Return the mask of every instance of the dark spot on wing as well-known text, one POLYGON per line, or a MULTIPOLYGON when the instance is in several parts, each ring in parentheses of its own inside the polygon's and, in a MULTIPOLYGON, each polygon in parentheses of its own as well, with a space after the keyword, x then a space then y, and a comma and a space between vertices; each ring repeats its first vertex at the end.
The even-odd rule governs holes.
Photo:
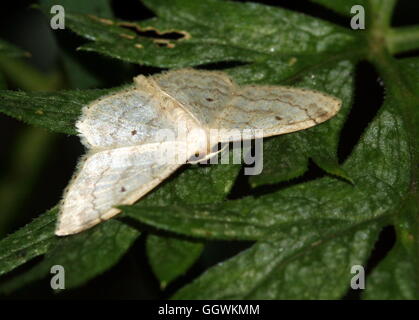
POLYGON ((131 135, 133 135, 133 136, 137 134, 137 132, 138 131, 135 130, 131 131, 131 135))
POLYGON ((123 192, 125 192, 127 190, 123 187, 121 187, 120 191, 123 192))
POLYGON ((283 118, 279 116, 275 116, 275 119, 279 121, 284 119, 283 118))

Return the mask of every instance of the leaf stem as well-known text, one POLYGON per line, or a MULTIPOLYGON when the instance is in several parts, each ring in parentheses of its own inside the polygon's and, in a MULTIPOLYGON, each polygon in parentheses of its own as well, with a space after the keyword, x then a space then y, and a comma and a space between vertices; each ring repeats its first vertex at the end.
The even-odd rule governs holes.
POLYGON ((402 27, 391 29, 386 37, 387 45, 391 53, 395 54, 407 51, 419 49, 419 25, 412 26, 402 27))
POLYGON ((369 9, 371 13, 369 16, 370 18, 370 24, 371 28, 376 30, 380 30, 384 32, 390 28, 392 16, 393 14, 394 8, 398 0, 369 0, 368 5, 369 3, 369 9))

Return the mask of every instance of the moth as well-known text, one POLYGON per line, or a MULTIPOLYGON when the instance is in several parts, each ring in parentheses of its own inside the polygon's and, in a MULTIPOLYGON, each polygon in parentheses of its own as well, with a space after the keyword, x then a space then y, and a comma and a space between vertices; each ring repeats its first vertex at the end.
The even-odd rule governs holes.
MULTIPOLYGON (((262 129, 262 138, 302 130, 319 124, 333 117, 341 108, 341 100, 317 91, 280 86, 260 85, 237 85, 226 73, 214 71, 205 71, 190 69, 179 69, 147 77, 140 75, 134 78, 134 86, 100 98, 83 107, 81 116, 75 124, 82 141, 88 152, 80 162, 77 170, 67 188, 62 199, 55 234, 61 236, 77 233, 113 217, 121 211, 114 206, 132 204, 158 185, 193 155, 200 153, 203 159, 210 157, 214 154, 212 144, 209 148, 206 136, 210 129, 262 129), (161 130, 176 130, 181 122, 187 134, 195 131, 203 133, 199 138, 194 136, 185 143, 181 143, 176 136, 162 139, 161 130), (178 148, 186 155, 183 162, 157 161, 163 156, 162 149, 178 148)), ((220 134, 217 143, 230 142, 232 136, 220 134)))

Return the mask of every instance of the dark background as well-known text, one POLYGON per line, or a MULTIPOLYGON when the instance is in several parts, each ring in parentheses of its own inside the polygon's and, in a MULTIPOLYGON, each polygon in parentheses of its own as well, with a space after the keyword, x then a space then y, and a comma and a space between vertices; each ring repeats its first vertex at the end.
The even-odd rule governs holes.
MULTIPOLYGON (((63 69, 61 54, 65 52, 85 65, 96 78, 92 83, 92 87, 110 87, 130 82, 133 76, 139 73, 147 74, 161 71, 157 68, 142 67, 100 56, 94 53, 76 52, 74 49, 86 41, 67 31, 52 31, 46 18, 38 10, 28 9, 34 1, 2 1, 0 5, 0 37, 33 54, 27 61, 36 68, 45 73, 52 73, 63 69)), ((49 286, 49 280, 33 284, 3 298, 52 298, 56 299, 73 298, 151 299, 168 297, 175 291, 210 266, 233 255, 250 244, 246 243, 213 241, 208 243, 201 258, 187 274, 174 282, 163 293, 159 289, 159 285, 147 262, 144 246, 144 236, 141 236, 117 265, 81 288, 73 290, 66 290, 59 294, 53 294, 49 286)), ((70 178, 83 149, 77 137, 49 133, 44 133, 49 135, 49 144, 44 148, 45 156, 25 194, 17 196, 12 217, 4 222, 0 234, 0 238, 31 221, 35 217, 52 207, 60 200, 62 192, 70 178)), ((347 122, 342 133, 339 154, 341 162, 347 157, 367 125, 383 102, 384 89, 380 84, 379 76, 370 64, 363 62, 357 67, 355 101, 347 122)), ((36 130, 18 121, 0 114, 0 181, 9 181, 11 186, 25 184, 27 174, 24 167, 16 170, 13 166, 17 147, 22 139, 36 130)), ((313 3, 303 0, 278 0, 276 1, 252 1, 272 5, 277 5, 331 21, 342 26, 349 27, 350 18, 344 17, 313 3)), ((152 13, 137 0, 113 0, 112 7, 117 18, 128 20, 141 20, 152 17, 152 13)), ((393 25, 398 26, 418 23, 419 1, 400 0, 395 13, 393 25)), ((388 228, 383 231, 367 266, 367 271, 372 269, 385 255, 394 244, 395 234, 393 228, 388 228)), ((240 176, 229 197, 236 198, 245 196, 250 190, 245 176, 240 176)), ((319 177, 324 174, 312 163, 309 170, 303 177, 292 180, 286 184, 298 183, 319 177)), ((38 261, 39 257, 5 277, 10 277, 28 268, 38 261)), ((359 299, 358 292, 349 291, 345 299, 359 299)), ((12 79, 6 79, 10 89, 20 89, 12 79)), ((75 88, 68 81, 64 78, 65 88, 75 88)), ((285 186, 283 184, 276 186, 270 186, 268 191, 285 186)), ((216 68, 228 67, 228 63, 220 65, 210 66, 216 68)), ((262 193, 267 191, 262 187, 253 192, 262 193)))

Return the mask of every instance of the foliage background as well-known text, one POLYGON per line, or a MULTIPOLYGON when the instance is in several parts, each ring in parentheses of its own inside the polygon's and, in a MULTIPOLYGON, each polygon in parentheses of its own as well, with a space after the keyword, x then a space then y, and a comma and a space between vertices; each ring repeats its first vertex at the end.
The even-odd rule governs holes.
MULTIPOLYGON (((70 284, 76 288, 55 295, 50 291, 48 278, 42 278, 48 267, 39 256, 2 277, 0 284, 6 298, 137 298, 148 299, 169 297, 212 266, 252 246, 254 241, 269 228, 271 221, 261 215, 229 234, 229 224, 215 224, 200 217, 202 199, 185 196, 188 211, 197 212, 194 222, 182 216, 185 206, 181 199, 164 199, 172 206, 157 208, 151 196, 150 207, 131 212, 131 216, 141 213, 140 224, 141 236, 120 224, 111 222, 97 232, 73 241, 63 241, 50 254, 49 259, 59 259, 60 248, 89 256, 85 265, 103 257, 94 255, 96 246, 87 247, 84 253, 75 251, 81 244, 92 243, 92 239, 103 239, 101 233, 112 233, 120 229, 121 238, 102 244, 109 250, 107 260, 86 272, 80 264, 73 270, 81 275, 70 284), (197 231, 189 231, 194 227, 216 231, 205 241, 197 231), (178 219, 153 221, 148 212, 178 219), (187 221, 190 225, 169 229, 177 221, 187 221), (176 252, 175 261, 167 261, 168 251, 176 252), (227 241, 236 237, 241 241, 227 241), (126 245, 131 248, 125 253, 126 245)), ((160 68, 129 63, 87 51, 74 51, 78 47, 87 43, 85 39, 67 31, 51 31, 44 16, 39 10, 27 9, 34 1, 16 1, 12 9, 0 10, 0 38, 30 53, 32 57, 20 58, 26 54, 18 49, 12 54, 0 56, 0 87, 28 91, 53 91, 65 89, 111 88, 129 82, 135 74, 160 72, 160 68)), ((30 222, 41 213, 55 206, 74 169, 78 158, 84 152, 76 136, 53 133, 21 122, 0 114, 1 153, 0 162, 0 238, 4 237, 30 222)), ((403 237, 412 234, 403 230, 403 224, 409 225, 409 217, 395 229, 393 224, 383 220, 368 226, 368 230, 341 238, 345 244, 356 243, 358 237, 369 239, 365 245, 346 252, 331 248, 330 255, 315 252, 299 265, 288 264, 288 271, 273 273, 274 277, 283 278, 284 283, 294 283, 271 298, 330 298, 359 299, 360 293, 345 288, 345 284, 326 284, 320 268, 342 274, 339 280, 347 284, 349 275, 340 267, 351 261, 365 261, 368 275, 381 268, 372 280, 377 282, 369 297, 376 298, 417 298, 412 294, 417 282, 416 254, 408 254, 403 237), (326 296, 316 295, 322 285, 326 296), (391 270, 398 266, 394 273, 385 272, 387 264, 391 270)), ((251 194, 256 198, 230 207, 224 205, 204 207, 214 216, 226 209, 228 214, 260 206, 260 210, 279 210, 273 206, 265 209, 269 199, 262 196, 323 177, 327 171, 330 179, 338 179, 348 184, 354 177, 331 159, 320 158, 321 152, 302 156, 295 155, 303 152, 285 137, 278 151, 272 139, 266 143, 272 155, 289 154, 282 169, 275 166, 276 158, 265 156, 267 174, 250 180, 233 170, 222 168, 195 174, 184 170, 166 186, 166 190, 185 184, 185 190, 176 192, 187 194, 197 177, 204 180, 211 190, 201 189, 202 194, 211 194, 214 202, 224 198, 224 184, 230 181, 233 186, 226 199, 235 200, 251 194), (217 185, 220 175, 224 179, 217 185)), ((340 134, 337 156, 339 164, 346 159, 384 102, 385 88, 381 76, 370 63, 363 61, 354 70, 342 63, 340 72, 354 75, 353 89, 355 94, 345 96, 348 116, 340 134)), ((233 265, 226 263, 191 289, 178 293, 180 297, 193 297, 197 291, 204 297, 220 297, 220 288, 227 288, 227 297, 266 297, 239 285, 255 275, 246 273, 258 260, 263 261, 257 268, 262 274, 277 257, 278 243, 261 242, 249 260, 233 265), (224 286, 223 277, 230 279, 235 274, 239 275, 238 283, 232 286, 236 292, 228 292, 228 283, 224 286), (220 280, 219 287, 207 288, 206 282, 212 279, 220 280)), ((146 20, 155 15, 137 0, 99 1, 86 2, 73 10, 128 21, 146 20)), ((307 221, 298 224, 297 230, 284 228, 277 236, 285 247, 299 249, 301 240, 316 245, 318 233, 345 230, 347 221, 326 221, 307 221)), ((301 1, 258 1, 265 4, 276 5, 326 20, 347 28, 349 24, 349 17, 321 6, 322 1, 301 1)), ((418 23, 417 15, 419 4, 408 0, 399 0, 391 24, 398 27, 418 23)), ((270 71, 289 61, 290 56, 284 55, 283 59, 268 66, 255 64, 254 68, 265 68, 267 82, 280 82, 270 71)), ((237 57, 228 62, 205 63, 206 69, 226 69, 243 66, 237 57)), ((327 89, 329 79, 326 71, 316 79, 306 79, 301 83, 327 89)), ((255 69, 232 73, 241 81, 257 82, 255 69)), ((68 24, 75 32, 83 33, 83 23, 76 17, 70 17, 68 24)), ((91 51, 113 50, 102 40, 102 46, 89 42, 91 51)), ((345 86, 353 87, 351 83, 331 83, 332 92, 339 84, 343 89, 337 92, 339 96, 345 95, 345 86)), ((181 63, 188 65, 194 60, 192 55, 181 55, 181 63)), ((35 232, 19 239, 29 242, 40 237, 35 232)), ((202 35, 217 38, 217 30, 204 30, 202 35)), ((338 203, 347 195, 343 192, 329 201, 338 203)), ((168 19, 160 22, 163 26, 182 22, 168 19)), ((407 155, 402 153, 399 163, 403 171, 407 155)), ((416 57, 418 52, 412 51, 397 58, 416 57)), ((1 268, 7 268, 4 254, 0 251, 1 268)), ((374 163, 354 164, 360 171, 374 163)), ((23 249, 18 252, 23 261, 29 253, 23 249)), ((40 224, 49 222, 54 215, 52 211, 40 224)), ((317 139, 309 136, 301 134, 299 139, 317 139)), ((164 67, 173 66, 163 60, 159 64, 164 67)), ((16 255, 9 261, 18 261, 20 256, 16 255)), ((264 292, 279 292, 274 287, 264 292)), ((42 5, 48 6, 51 2, 43 0, 42 5)), ((21 105, 24 98, 20 97, 16 102, 21 105)), ((411 71, 417 70, 418 64, 413 65, 411 71)), ((388 105, 398 104, 389 99, 388 105)), ((320 183, 319 188, 328 188, 320 183)), ((288 201, 284 193, 284 204, 288 201)), ((26 103, 31 104, 30 96, 26 103)))

